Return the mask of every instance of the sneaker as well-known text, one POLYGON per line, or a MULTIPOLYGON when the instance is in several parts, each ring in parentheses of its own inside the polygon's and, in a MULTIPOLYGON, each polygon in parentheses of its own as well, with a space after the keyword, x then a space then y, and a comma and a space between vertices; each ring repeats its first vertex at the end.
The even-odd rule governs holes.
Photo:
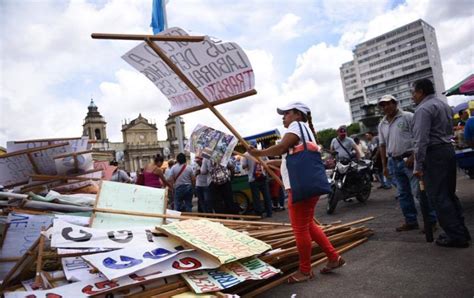
POLYGON ((435 242, 435 244, 442 247, 461 248, 468 248, 470 245, 468 241, 455 241, 448 239, 444 238, 440 239, 438 238, 435 242))
POLYGON ((419 228, 419 227, 418 223, 410 224, 405 223, 401 226, 396 228, 397 233, 398 232, 414 230, 419 228))

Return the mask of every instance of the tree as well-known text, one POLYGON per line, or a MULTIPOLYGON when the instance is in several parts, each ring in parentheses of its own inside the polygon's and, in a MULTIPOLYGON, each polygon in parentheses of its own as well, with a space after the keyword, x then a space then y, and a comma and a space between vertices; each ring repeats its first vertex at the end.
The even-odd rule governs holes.
POLYGON ((360 133, 360 124, 357 122, 353 123, 351 123, 347 128, 347 135, 349 136, 354 135, 360 133))
POLYGON ((335 129, 331 128, 327 129, 321 130, 318 132, 317 133, 317 137, 320 143, 325 149, 329 149, 332 139, 336 137, 337 135, 337 133, 335 129))

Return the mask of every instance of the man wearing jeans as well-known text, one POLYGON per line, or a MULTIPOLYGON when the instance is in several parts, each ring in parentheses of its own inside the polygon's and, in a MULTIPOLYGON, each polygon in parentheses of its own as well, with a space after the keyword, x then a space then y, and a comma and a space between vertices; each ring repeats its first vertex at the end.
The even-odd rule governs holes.
MULTIPOLYGON (((269 183, 268 178, 261 165, 257 164, 247 152, 245 155, 246 156, 242 161, 242 167, 248 171, 248 179, 250 188, 252 193, 252 197, 254 208, 255 213, 260 216, 263 214, 260 198, 260 193, 262 194, 264 201, 265 212, 267 217, 272 217, 272 202, 269 189, 269 183)), ((256 147, 256 143, 251 142, 252 147, 256 147)))
MULTIPOLYGON (((406 222, 396 229, 397 232, 407 231, 411 230, 418 229, 417 214, 414 198, 417 197, 419 191, 417 178, 413 174, 413 163, 414 159, 413 150, 413 138, 411 128, 413 114, 408 112, 401 111, 398 107, 396 99, 391 95, 384 95, 379 101, 379 107, 383 110, 384 116, 378 128, 379 134, 380 150, 384 175, 388 177, 390 167, 390 172, 392 172, 399 192, 399 204, 406 222)), ((433 227, 435 227, 436 221, 436 213, 429 205, 429 216, 433 227)))
POLYGON ((211 178, 207 170, 210 166, 210 161, 201 157, 195 157, 195 161, 196 165, 195 171, 196 183, 195 192, 198 199, 198 212, 203 213, 212 213, 213 210, 210 197, 209 186, 211 182, 211 178))
POLYGON ((456 187, 456 161, 454 148, 451 141, 453 135, 452 116, 452 111, 448 104, 436 97, 433 84, 429 79, 421 79, 413 84, 412 98, 416 106, 413 124, 415 161, 414 174, 424 181, 428 200, 435 206, 438 216, 440 225, 446 234, 440 235, 436 241, 437 245, 447 247, 467 248, 470 244, 471 236, 464 222, 463 211, 459 198, 455 195, 456 187))

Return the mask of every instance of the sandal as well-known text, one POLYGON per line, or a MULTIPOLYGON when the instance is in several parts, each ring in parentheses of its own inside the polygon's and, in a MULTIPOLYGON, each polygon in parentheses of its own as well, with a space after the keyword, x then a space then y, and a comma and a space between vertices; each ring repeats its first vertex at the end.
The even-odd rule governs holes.
POLYGON ((314 278, 314 274, 312 270, 310 273, 304 273, 300 271, 297 271, 297 272, 289 276, 287 280, 287 283, 290 284, 298 283, 308 281, 314 278), (303 276, 301 277, 296 277, 295 274, 297 273, 299 273, 303 276))
POLYGON ((341 256, 339 256, 337 260, 336 265, 330 266, 328 262, 324 268, 323 267, 320 271, 321 274, 327 274, 338 268, 343 267, 346 263, 344 259, 343 260, 341 256))

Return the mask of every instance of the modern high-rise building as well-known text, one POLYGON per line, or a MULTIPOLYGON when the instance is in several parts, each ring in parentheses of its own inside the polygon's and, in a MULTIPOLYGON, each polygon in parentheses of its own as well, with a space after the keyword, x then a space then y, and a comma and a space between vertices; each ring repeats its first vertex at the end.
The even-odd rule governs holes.
POLYGON ((413 108, 410 90, 414 81, 424 78, 430 78, 435 85, 436 95, 445 100, 447 99, 442 93, 444 89, 444 83, 442 75, 442 68, 435 30, 431 25, 420 19, 416 21, 364 42, 357 45, 353 51, 353 60, 345 63, 339 68, 344 91, 345 101, 349 103, 353 122, 359 122, 364 116, 364 111, 360 107, 370 104, 376 104, 378 99, 385 94, 393 94, 397 99, 402 109, 408 109, 413 108))

